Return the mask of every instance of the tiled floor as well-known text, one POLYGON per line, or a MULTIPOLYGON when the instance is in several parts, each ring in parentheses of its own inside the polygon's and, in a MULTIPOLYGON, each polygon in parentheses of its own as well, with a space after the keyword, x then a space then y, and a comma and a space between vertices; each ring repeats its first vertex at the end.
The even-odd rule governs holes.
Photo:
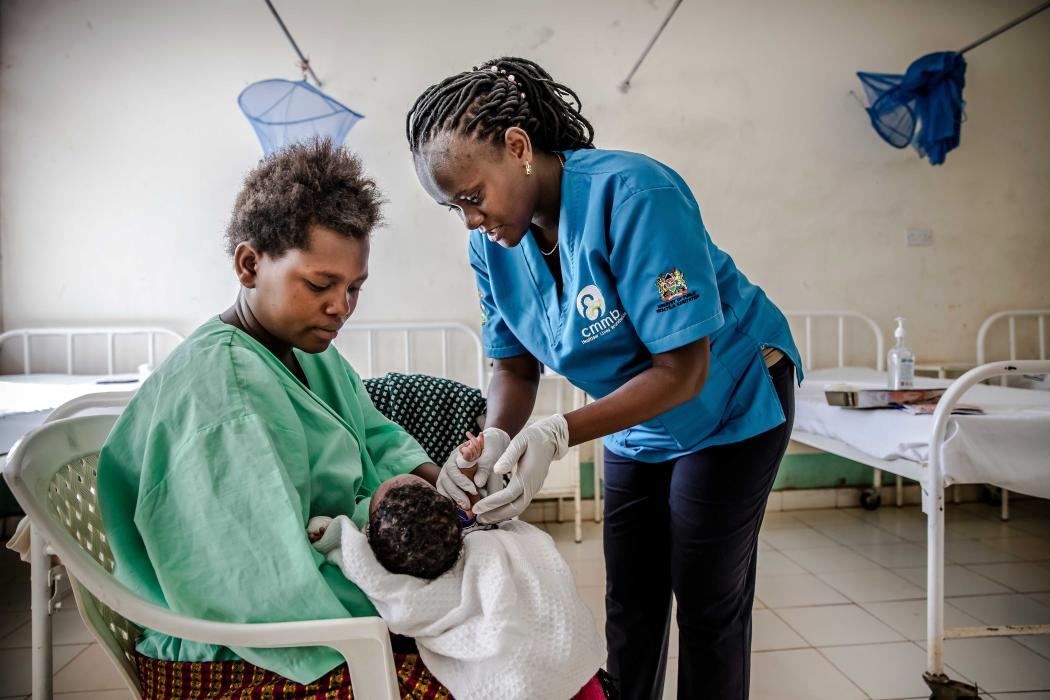
MULTIPOLYGON (((856 509, 768 512, 760 546, 752 660, 752 699, 757 700, 822 700, 927 698, 929 694, 920 676, 925 667, 925 526, 919 509, 885 506, 874 513, 856 509)), ((1050 623, 1050 501, 1016 500, 1010 523, 1000 523, 997 508, 974 503, 951 506, 948 513, 945 622, 951 626, 1008 623, 1050 623)), ((1050 700, 1050 636, 953 640, 946 643, 946 661, 951 676, 979 683, 985 700, 1050 700)), ((129 696, 115 670, 108 665, 73 610, 60 611, 55 618, 55 697, 71 700, 126 700, 129 696)), ((0 553, 0 699, 26 696, 30 685, 28 569, 5 550, 0 553)), ((587 521, 583 543, 573 543, 571 523, 545 524, 575 574, 579 591, 600 624, 604 623, 604 572, 600 525, 587 521)), ((665 698, 675 698, 677 665, 677 630, 673 628, 665 698)))

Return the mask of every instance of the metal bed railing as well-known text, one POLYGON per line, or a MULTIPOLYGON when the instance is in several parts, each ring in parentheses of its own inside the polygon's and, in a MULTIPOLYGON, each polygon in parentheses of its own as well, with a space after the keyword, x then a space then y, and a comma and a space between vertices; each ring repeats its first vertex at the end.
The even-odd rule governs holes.
MULTIPOLYGON (((836 359, 838 368, 846 366, 846 321, 852 319, 861 323, 871 330, 875 343, 875 360, 874 367, 879 371, 884 371, 886 354, 885 339, 882 331, 873 319, 859 312, 848 310, 790 310, 783 313, 790 320, 801 320, 804 324, 804 343, 802 351, 803 369, 808 372, 814 369, 813 327, 815 319, 834 319, 837 327, 836 359)), ((882 470, 875 467, 871 490, 862 491, 860 501, 864 508, 877 508, 881 501, 882 477, 882 470)), ((903 478, 898 474, 895 479, 896 502, 899 507, 903 504, 903 478)))
MULTIPOLYGON (((1037 324, 1039 360, 1047 360, 1047 348, 1046 319, 1050 317, 1050 309, 1035 309, 1033 310, 1011 310, 1003 311, 993 314, 984 320, 979 329, 977 339, 977 365, 987 364, 987 340, 991 327, 1003 318, 1007 319, 1008 326, 1009 360, 1018 360, 1017 339, 1017 318, 1035 318, 1037 324)), ((1005 385, 1006 375, 1001 378, 1001 382, 1005 385)))
POLYGON ((41 337, 65 337, 65 358, 66 374, 75 375, 75 342, 78 337, 106 336, 106 358, 107 374, 114 374, 116 365, 116 341, 118 337, 143 335, 147 336, 147 362, 151 367, 155 366, 157 353, 157 336, 170 338, 176 343, 181 342, 183 337, 171 330, 161 327, 133 327, 116 326, 112 327, 49 327, 11 330, 0 334, 0 350, 5 343, 21 338, 22 366, 24 375, 32 374, 33 355, 31 345, 31 339, 41 337))
POLYGON ((875 340, 875 368, 881 372, 884 368, 885 356, 886 352, 884 335, 875 321, 862 313, 849 310, 792 310, 783 312, 788 320, 799 319, 804 323, 804 345, 802 351, 803 369, 807 371, 813 369, 814 362, 813 333, 814 319, 834 318, 837 325, 837 341, 836 354, 838 367, 844 367, 846 362, 846 324, 849 319, 859 321, 871 330, 875 340))
MULTIPOLYGON (((1037 323, 1039 360, 1047 360, 1046 325, 1046 320, 1050 315, 1050 309, 1035 309, 1033 310, 1008 310, 994 313, 983 321, 978 331, 976 352, 978 366, 987 364, 987 341, 990 330, 997 322, 1005 318, 1008 323, 1008 346, 1009 360, 1017 360, 1018 351, 1017 344, 1017 318, 1035 318, 1037 323)), ((1009 505, 1009 493, 1008 489, 1001 489, 1000 516, 1002 521, 1008 521, 1010 516, 1009 505)), ((1003 374, 1000 378, 1000 384, 1005 386, 1007 382, 1007 375, 1003 374)))
POLYGON ((950 681, 944 673, 944 640, 976 637, 1050 634, 1050 624, 990 625, 944 629, 944 614, 945 501, 944 470, 942 459, 942 448, 946 439, 952 410, 970 388, 983 381, 999 376, 1018 375, 1050 372, 1050 361, 1042 360, 1012 361, 983 364, 969 371, 953 382, 938 402, 934 415, 934 423, 923 482, 923 509, 927 516, 927 670, 923 676, 933 692, 932 698, 951 697, 976 697, 976 687, 966 688, 974 695, 950 694, 950 686, 958 687, 959 683, 950 681), (938 692, 939 685, 947 689, 944 695, 938 692))
POLYGON ((381 335, 400 335, 405 373, 411 373, 415 367, 417 358, 414 338, 417 333, 440 333, 441 345, 441 359, 442 377, 450 377, 450 338, 459 335, 469 340, 475 351, 474 369, 476 385, 484 394, 486 389, 484 352, 481 339, 477 332, 465 324, 456 322, 362 322, 347 324, 342 331, 343 334, 355 334, 362 333, 366 335, 367 351, 366 366, 367 376, 374 376, 377 362, 377 341, 381 335))

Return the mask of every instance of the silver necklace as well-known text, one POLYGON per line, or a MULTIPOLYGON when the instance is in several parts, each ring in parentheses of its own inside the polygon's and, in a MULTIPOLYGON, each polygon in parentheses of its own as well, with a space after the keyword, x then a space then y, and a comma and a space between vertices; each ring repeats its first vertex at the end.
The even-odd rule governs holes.
MULTIPOLYGON (((545 252, 541 249, 539 249, 543 256, 548 257, 556 252, 560 244, 560 237, 555 243, 555 244, 550 251, 545 252)), ((557 157, 561 167, 563 170, 565 162, 562 154, 558 152, 554 153, 557 157)))

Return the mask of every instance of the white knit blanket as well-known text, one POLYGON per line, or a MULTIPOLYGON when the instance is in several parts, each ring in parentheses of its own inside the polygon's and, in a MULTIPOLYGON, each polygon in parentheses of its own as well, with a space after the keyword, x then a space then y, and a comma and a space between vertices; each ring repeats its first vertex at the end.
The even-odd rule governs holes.
POLYGON ((463 554, 452 569, 433 581, 388 572, 377 562, 365 536, 343 515, 331 522, 323 538, 314 545, 369 597, 392 632, 415 638, 424 664, 457 700, 570 699, 596 672, 606 656, 606 647, 591 613, 577 593, 571 572, 548 534, 526 522, 503 522, 498 529, 473 531, 465 536, 463 554))

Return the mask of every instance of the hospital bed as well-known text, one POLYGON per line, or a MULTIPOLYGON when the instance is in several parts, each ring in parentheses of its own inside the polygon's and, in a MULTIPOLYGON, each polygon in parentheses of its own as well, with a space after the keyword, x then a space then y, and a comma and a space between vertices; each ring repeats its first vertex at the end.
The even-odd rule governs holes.
POLYGON ((1050 499, 1050 393, 1008 387, 1008 380, 1050 371, 1046 350, 1046 321, 1050 310, 1026 310, 995 313, 982 323, 977 340, 978 365, 953 382, 942 379, 917 379, 916 385, 946 388, 932 416, 909 415, 901 411, 859 411, 828 405, 823 393, 824 384, 845 382, 858 387, 885 388, 888 376, 882 371, 883 341, 875 322, 862 317, 876 337, 876 368, 849 367, 843 346, 845 319, 862 315, 851 312, 793 312, 805 322, 803 355, 807 380, 797 393, 793 440, 846 458, 897 475, 899 506, 901 477, 915 480, 921 488, 923 510, 927 516, 927 667, 924 677, 935 698, 976 697, 976 688, 950 679, 944 674, 944 639, 1050 633, 1050 625, 1006 625, 948 629, 944 628, 944 523, 945 489, 949 484, 988 483, 1002 487, 1004 496, 1003 518, 1007 519, 1006 498, 1010 490, 1050 499), (812 318, 829 316, 837 319, 837 367, 813 370, 812 318), (1035 318, 1039 360, 1018 360, 1017 320, 1021 318, 1035 318), (990 328, 1005 319, 1008 325, 1009 361, 987 363, 990 328), (986 410, 983 416, 952 416, 952 410, 963 397, 986 410), (981 384, 998 379, 999 387, 981 384))
POLYGON ((910 415, 902 411, 860 411, 828 405, 823 394, 823 384, 846 382, 858 387, 884 388, 887 374, 861 367, 814 371, 797 395, 794 438, 812 446, 919 482, 924 512, 927 516, 927 681, 936 697, 968 697, 948 694, 949 680, 944 676, 943 643, 946 638, 1050 634, 1050 625, 1009 625, 944 629, 944 488, 951 483, 987 483, 1039 497, 1050 498, 1050 393, 980 383, 992 378, 1050 372, 1050 360, 991 362, 977 367, 953 381, 929 379, 917 385, 947 388, 932 416, 910 415), (951 416, 951 410, 964 398, 984 408, 985 415, 951 416))
MULTIPOLYGON (((804 374, 807 378, 816 368, 856 366, 872 367, 878 371, 883 371, 886 355, 885 339, 882 331, 874 320, 864 314, 850 310, 789 310, 784 313, 790 324, 802 358, 804 374), (800 324, 802 332, 798 333, 800 324)), ((881 503, 882 481, 883 471, 877 467, 874 471, 872 487, 862 490, 859 497, 861 506, 870 510, 878 508, 881 503)), ((903 479, 896 475, 896 499, 898 507, 903 504, 903 479)), ((793 436, 794 441, 806 444, 804 440, 793 436)))
POLYGON ((163 327, 115 327, 65 327, 18 329, 0 333, 0 357, 19 369, 18 373, 0 375, 0 455, 7 454, 13 444, 30 429, 42 423, 51 410, 79 396, 91 393, 134 390, 143 376, 181 340, 183 336, 163 327))

